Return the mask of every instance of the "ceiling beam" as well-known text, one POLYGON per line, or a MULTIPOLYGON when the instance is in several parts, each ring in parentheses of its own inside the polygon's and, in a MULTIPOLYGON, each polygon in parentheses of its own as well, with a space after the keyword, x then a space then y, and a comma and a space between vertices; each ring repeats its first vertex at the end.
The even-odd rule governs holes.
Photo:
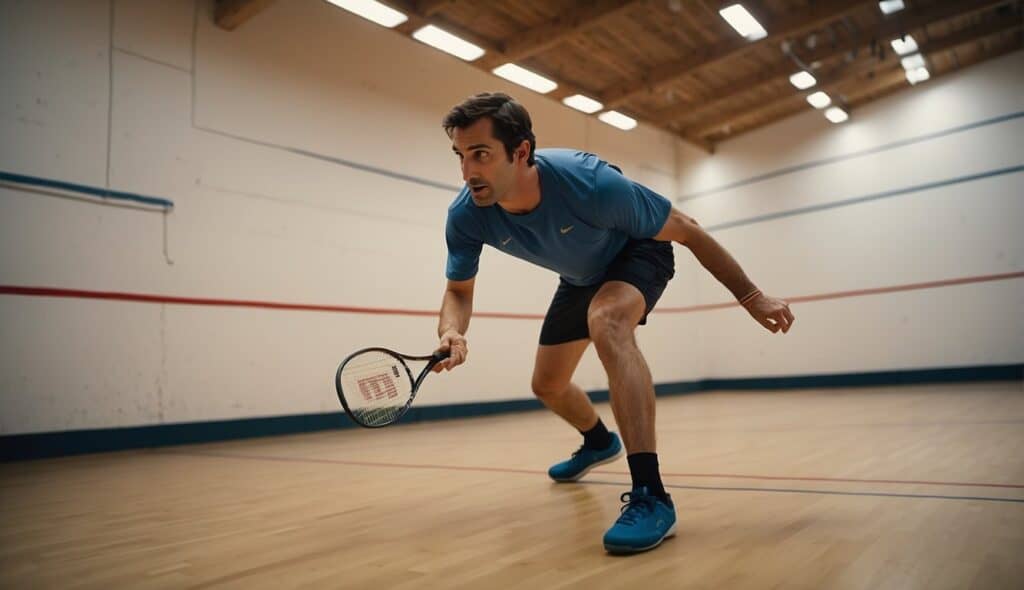
POLYGON ((805 99, 806 94, 815 90, 834 92, 837 87, 854 79, 858 76, 877 70, 894 67, 899 64, 897 60, 878 61, 874 59, 866 59, 839 67, 824 76, 819 76, 818 84, 813 88, 803 92, 788 88, 783 96, 768 100, 768 102, 759 101, 755 107, 743 106, 731 110, 709 121, 704 121, 695 126, 685 128, 680 132, 695 136, 702 137, 710 135, 722 128, 731 127, 738 120, 754 118, 792 104, 806 104, 805 99))
MULTIPOLYGON (((919 43, 920 53, 928 57, 995 35, 1014 31, 1024 27, 1024 23, 1018 20, 992 21, 992 22, 968 28, 932 41, 919 43)), ((740 120, 754 118, 804 100, 805 92, 788 89, 786 95, 762 104, 753 109, 735 109, 711 121, 702 123, 699 127, 685 129, 680 132, 693 136, 706 137, 725 127, 733 126, 740 120)), ((863 74, 876 69, 885 70, 899 65, 899 58, 893 54, 891 59, 881 62, 872 59, 864 60, 837 68, 819 79, 816 90, 833 91, 863 74)), ((904 75, 901 67, 896 74, 904 75)), ((779 117, 771 117, 772 121, 779 117)))
MULTIPOLYGON (((902 69, 894 69, 885 74, 878 76, 867 86, 862 88, 862 94, 865 98, 851 100, 849 105, 851 112, 870 103, 896 93, 905 91, 911 88, 906 81, 905 75, 902 69)), ((1019 41, 1015 43, 1009 43, 989 53, 981 54, 981 58, 962 63, 934 76, 936 78, 951 74, 966 68, 1004 55, 1024 48, 1024 42, 1019 41)), ((738 133, 746 133, 767 126, 780 120, 793 115, 806 108, 806 105, 796 105, 788 113, 784 113, 769 120, 760 121, 752 125, 743 127, 738 133)), ((716 140, 722 141, 732 137, 716 140)))
MULTIPOLYGON (((642 0, 595 0, 585 2, 549 21, 521 33, 516 34, 514 38, 501 43, 505 57, 509 61, 520 60, 542 52, 561 43, 568 38, 604 24, 617 17, 640 2, 642 0)), ((495 67, 502 64, 493 56, 486 56, 481 60, 484 67, 495 67)))
POLYGON ((275 0, 218 0, 215 9, 215 24, 224 30, 233 31, 272 4, 275 0))
POLYGON ((567 39, 567 45, 571 45, 576 51, 585 55, 588 60, 592 60, 605 67, 609 72, 613 72, 623 78, 628 77, 632 75, 632 71, 617 62, 614 58, 599 50, 594 50, 589 39, 583 36, 578 36, 567 39))
MULTIPOLYGON (((428 17, 418 12, 411 0, 385 0, 385 3, 407 14, 408 20, 392 30, 410 36, 416 30, 428 24, 432 24, 480 47, 489 55, 500 64, 511 61, 498 44, 439 16, 432 16, 428 17)), ((590 89, 585 89, 557 77, 541 68, 531 65, 527 67, 532 71, 558 83, 558 87, 551 92, 544 95, 552 98, 559 99, 578 93, 594 96, 596 92, 590 89)), ((467 63, 490 74, 493 68, 483 63, 483 58, 467 63)))
POLYGON ((710 155, 714 153, 715 149, 715 144, 711 141, 704 138, 685 135, 666 129, 666 130, 685 142, 701 150, 710 155))
MULTIPOLYGON (((407 36, 427 24, 432 24, 481 47, 501 63, 512 61, 499 45, 438 16, 427 16, 419 11, 413 0, 381 0, 385 3, 407 15, 408 21, 392 29, 407 36)), ((551 74, 533 65, 528 65, 529 69, 558 83, 558 88, 542 96, 560 101, 564 98, 576 94, 583 94, 595 98, 598 94, 596 90, 581 87, 551 74)), ((674 135, 711 154, 714 146, 702 139, 679 135, 674 130, 655 123, 641 113, 633 112, 637 119, 660 128, 674 135)), ((479 59, 469 64, 491 74, 492 67, 488 67, 479 59)))
MULTIPOLYGON (((809 54, 801 57, 805 63, 825 62, 850 53, 867 49, 872 39, 883 41, 898 37, 931 24, 982 11, 1006 3, 1010 0, 961 0, 944 2, 897 18, 888 18, 876 28, 845 41, 834 47, 824 46, 809 54)), ((652 119, 665 125, 676 121, 698 120, 706 117, 719 107, 721 102, 728 101, 749 92, 753 92, 788 81, 789 76, 797 71, 797 65, 787 62, 781 65, 747 76, 719 89, 699 102, 692 102, 667 108, 651 114, 652 119)))
MULTIPOLYGON (((887 96, 909 88, 906 82, 904 73, 900 71, 878 78, 863 94, 865 98, 855 98, 850 101, 849 106, 851 111, 887 96)), ((976 58, 968 62, 963 62, 936 76, 940 77, 989 60, 994 59, 1024 48, 1024 38, 1020 38, 1016 43, 1008 43, 990 52, 977 54, 976 58)))
POLYGON ((600 99, 606 106, 613 108, 644 92, 651 91, 705 68, 755 49, 773 45, 782 39, 811 30, 847 15, 866 5, 875 4, 874 0, 821 0, 802 10, 780 18, 771 20, 761 19, 769 33, 763 40, 751 42, 737 36, 696 51, 684 59, 658 66, 640 78, 615 85, 602 91, 600 99))
POLYGON ((441 11, 451 5, 455 4, 459 0, 417 0, 415 3, 416 10, 421 14, 427 17, 431 16, 441 11))
MULTIPOLYGON (((494 41, 483 38, 452 23, 437 15, 428 16, 420 12, 413 0, 381 0, 385 3, 409 16, 408 20, 392 30, 405 35, 412 35, 414 31, 426 25, 433 25, 477 45, 490 54, 501 64, 512 60, 502 47, 494 41)), ((534 66, 530 65, 528 69, 558 83, 558 87, 544 95, 559 101, 563 98, 575 94, 585 94, 592 97, 598 94, 596 90, 574 84, 534 66)), ((710 154, 713 152, 713 145, 703 139, 678 135, 682 139, 710 154)), ((673 134, 677 134, 674 130, 652 122, 638 113, 633 113, 637 119, 673 134)), ((470 65, 490 74, 494 67, 487 67, 481 58, 470 62, 470 65)))
POLYGON ((382 2, 405 14, 409 18, 405 22, 391 29, 404 35, 411 36, 413 32, 428 24, 442 28, 448 32, 480 47, 488 53, 504 55, 501 48, 494 42, 437 15, 429 16, 419 11, 412 0, 385 0, 382 2))

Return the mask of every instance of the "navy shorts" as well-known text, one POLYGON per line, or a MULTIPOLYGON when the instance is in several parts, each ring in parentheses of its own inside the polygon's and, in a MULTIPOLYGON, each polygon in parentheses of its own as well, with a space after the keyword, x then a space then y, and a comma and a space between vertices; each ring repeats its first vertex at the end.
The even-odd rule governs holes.
POLYGON ((603 284, 609 281, 621 281, 631 284, 641 292, 645 300, 646 310, 640 324, 645 324, 647 316, 654 307, 674 273, 674 256, 671 242, 662 242, 650 239, 636 240, 631 238, 613 261, 601 282, 588 286, 574 286, 561 279, 545 317, 540 336, 540 345, 551 345, 589 338, 588 312, 591 301, 603 284))

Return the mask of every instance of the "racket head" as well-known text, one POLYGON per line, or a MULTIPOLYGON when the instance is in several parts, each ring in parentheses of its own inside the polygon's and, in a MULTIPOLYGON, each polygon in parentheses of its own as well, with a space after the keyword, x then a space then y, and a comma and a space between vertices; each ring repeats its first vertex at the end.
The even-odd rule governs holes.
POLYGON ((356 424, 368 428, 377 428, 394 424, 407 410, 415 395, 415 381, 402 355, 388 349, 373 347, 359 350, 346 357, 340 364, 336 373, 336 388, 339 399, 346 413, 356 424))

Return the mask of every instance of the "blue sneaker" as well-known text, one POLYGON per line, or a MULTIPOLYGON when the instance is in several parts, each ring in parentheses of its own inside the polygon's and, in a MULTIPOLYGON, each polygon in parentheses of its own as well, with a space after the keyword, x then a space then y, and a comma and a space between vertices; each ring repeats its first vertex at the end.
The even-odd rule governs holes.
POLYGON ((600 450, 588 449, 582 446, 575 452, 569 460, 554 465, 550 468, 548 473, 551 478, 558 482, 571 482, 579 479, 596 466, 614 461, 623 454, 623 445, 617 433, 611 432, 612 443, 606 449, 600 450))
POLYGON ((665 539, 675 534, 676 517, 674 506, 670 497, 665 501, 651 494, 648 488, 641 487, 621 495, 621 500, 626 504, 622 509, 622 513, 613 526, 605 533, 603 541, 606 551, 613 554, 637 553, 655 548, 665 539))

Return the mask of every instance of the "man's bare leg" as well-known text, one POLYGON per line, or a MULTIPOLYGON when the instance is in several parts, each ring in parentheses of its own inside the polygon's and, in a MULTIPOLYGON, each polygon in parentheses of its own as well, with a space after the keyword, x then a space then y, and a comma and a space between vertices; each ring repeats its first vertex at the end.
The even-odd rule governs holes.
POLYGON ((608 375, 613 411, 625 442, 633 487, 628 497, 630 501, 622 514, 604 535, 603 542, 606 550, 612 553, 635 553, 656 547, 666 538, 675 534, 676 517, 674 507, 661 481, 655 442, 655 397, 650 371, 636 344, 634 332, 645 310, 645 299, 636 287, 622 281, 609 281, 602 286, 591 302, 588 312, 589 333, 608 375))
POLYGON ((598 416, 590 400, 582 389, 570 380, 590 341, 586 338, 556 345, 542 345, 538 347, 532 383, 533 392, 547 407, 581 432, 588 430, 596 425, 598 416))
POLYGON ((569 380, 589 342, 586 338, 557 345, 543 345, 539 347, 533 381, 533 389, 538 398, 549 408, 578 430, 583 436, 584 442, 579 452, 573 454, 571 458, 553 465, 548 472, 549 477, 558 482, 575 482, 595 467, 618 459, 623 454, 623 447, 618 437, 604 426, 588 397, 580 388, 569 380))
POLYGON ((611 405, 628 453, 656 453, 655 422, 655 398, 651 374, 647 364, 636 343, 634 332, 645 310, 644 297, 636 287, 622 281, 610 281, 603 285, 591 302, 588 318, 590 334, 609 379, 611 405))

